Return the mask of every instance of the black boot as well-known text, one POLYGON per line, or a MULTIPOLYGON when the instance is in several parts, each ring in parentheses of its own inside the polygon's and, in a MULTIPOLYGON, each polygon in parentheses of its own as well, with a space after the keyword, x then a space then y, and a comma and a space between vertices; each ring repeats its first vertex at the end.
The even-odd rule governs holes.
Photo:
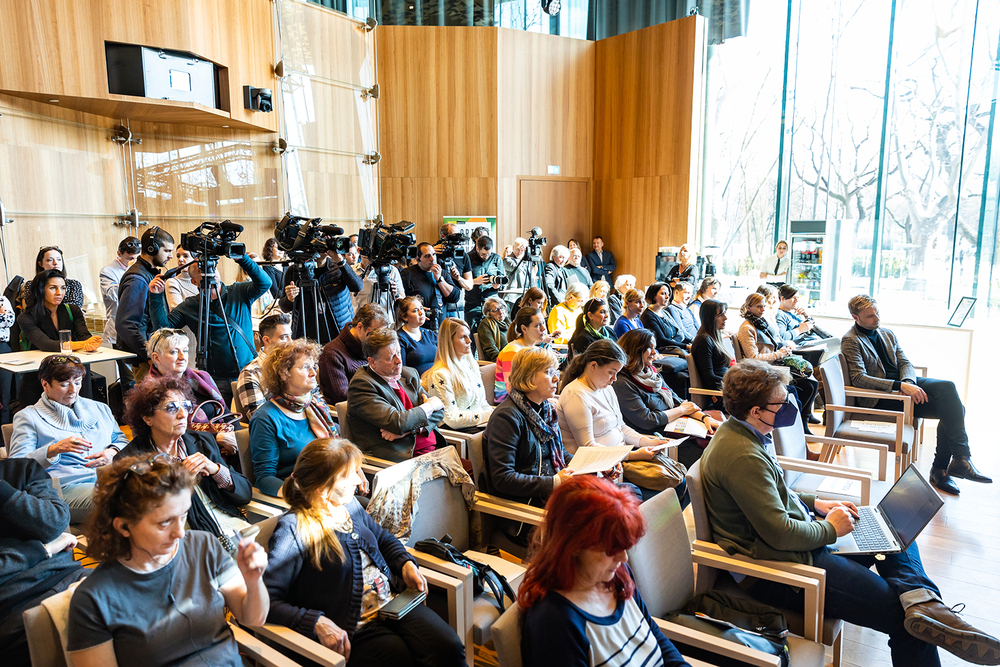
POLYGON ((935 488, 948 494, 959 496, 960 490, 956 483, 954 482, 945 469, 932 467, 930 474, 930 482, 935 488))
POLYGON ((971 462, 970 456, 953 456, 946 472, 950 476, 965 479, 971 481, 983 483, 992 483, 992 479, 980 473, 971 462))

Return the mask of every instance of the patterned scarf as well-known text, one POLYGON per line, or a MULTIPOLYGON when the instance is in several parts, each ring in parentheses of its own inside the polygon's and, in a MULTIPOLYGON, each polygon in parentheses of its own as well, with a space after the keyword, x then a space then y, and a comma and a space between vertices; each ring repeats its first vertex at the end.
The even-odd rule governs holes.
POLYGON ((746 320, 752 324, 754 328, 762 333, 768 338, 770 345, 776 349, 782 347, 778 339, 778 338, 772 330, 769 324, 766 320, 751 313, 747 312, 744 316, 746 320))
POLYGON ((672 390, 665 386, 662 376, 656 371, 655 367, 648 366, 639 373, 628 373, 629 376, 637 386, 646 391, 652 393, 659 393, 667 403, 670 408, 678 407, 679 403, 675 398, 672 390))
POLYGON ((557 472, 565 468, 564 448, 555 408, 546 400, 542 402, 537 411, 524 393, 512 388, 509 396, 517 407, 524 413, 528 420, 530 429, 542 447, 548 447, 551 451, 553 463, 557 472))
POLYGON ((298 414, 305 413, 310 429, 317 438, 327 438, 337 436, 337 431, 330 410, 324 399, 317 394, 309 394, 310 399, 304 402, 295 397, 286 394, 272 397, 273 401, 281 407, 298 414))

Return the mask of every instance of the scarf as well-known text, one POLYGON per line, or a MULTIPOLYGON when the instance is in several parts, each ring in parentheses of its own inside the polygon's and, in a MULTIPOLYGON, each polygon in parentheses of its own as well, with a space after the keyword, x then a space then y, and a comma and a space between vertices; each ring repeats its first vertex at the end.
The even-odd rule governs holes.
POLYGON ((597 339, 610 339, 611 337, 607 332, 606 334, 607 327, 602 327, 599 331, 594 329, 590 323, 585 316, 585 331, 597 339))
POLYGON ((310 393, 308 401, 302 401, 298 398, 286 394, 272 397, 273 401, 281 407, 298 414, 305 413, 310 429, 317 438, 327 438, 336 436, 336 428, 329 407, 320 396, 310 393))
POLYGON ((667 403, 670 408, 677 407, 678 403, 670 389, 665 387, 663 378, 656 370, 653 366, 647 366, 639 373, 628 373, 629 376, 637 386, 646 391, 652 393, 659 393, 667 403))
POLYGON ((782 346, 772 331, 767 321, 760 317, 758 317, 749 312, 747 312, 744 316, 747 321, 751 323, 755 329, 761 332, 769 341, 770 345, 776 349, 780 348, 782 346))
POLYGON ((564 448, 555 409, 549 401, 543 401, 537 411, 524 393, 512 388, 508 396, 528 419, 529 429, 543 448, 548 447, 551 453, 554 466, 557 472, 565 468, 564 448))

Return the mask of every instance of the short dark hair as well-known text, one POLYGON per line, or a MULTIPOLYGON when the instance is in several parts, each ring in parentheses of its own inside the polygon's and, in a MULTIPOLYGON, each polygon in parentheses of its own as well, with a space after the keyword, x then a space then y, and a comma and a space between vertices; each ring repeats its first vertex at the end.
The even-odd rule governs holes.
POLYGON ((426 242, 422 242, 417 245, 418 256, 422 256, 426 252, 422 248, 428 247, 432 249, 434 248, 433 244, 426 242))
POLYGON ((119 243, 118 252, 121 253, 138 254, 141 250, 141 243, 138 237, 128 236, 119 243))
POLYGON ((603 243, 604 240, 603 237, 599 235, 596 235, 592 237, 592 241, 600 239, 603 243))
POLYGON ((367 303, 358 308, 352 321, 353 326, 359 325, 368 328, 377 318, 386 324, 389 320, 388 315, 383 307, 374 303, 367 303))
POLYGON ((170 233, 160 227, 153 227, 145 231, 141 238, 141 242, 143 253, 150 244, 150 241, 155 241, 160 248, 165 243, 175 244, 174 239, 170 233))
POLYGON ((780 299, 785 300, 790 299, 796 296, 798 292, 796 288, 792 286, 787 284, 782 284, 778 289, 778 294, 780 299))
POLYGON ((145 439, 149 437, 151 433, 150 426, 144 421, 144 417, 151 416, 157 407, 170 392, 178 392, 188 400, 193 400, 193 395, 190 384, 184 377, 164 376, 155 377, 147 376, 143 381, 138 383, 125 397, 125 421, 132 428, 133 438, 145 439))
POLYGON ((393 343, 398 343, 398 336, 393 328, 384 327, 370 332, 362 343, 362 349, 364 358, 366 359, 375 357, 381 350, 389 346, 393 343))
POLYGON ((290 314, 284 313, 276 313, 266 317, 260 322, 258 330, 261 337, 266 336, 271 336, 278 327, 282 325, 288 325, 292 322, 290 314))
POLYGON ((49 383, 62 382, 79 377, 84 377, 87 371, 85 366, 74 355, 54 354, 42 359, 39 370, 39 381, 49 383))
POLYGON ((647 304, 653 304, 657 295, 662 288, 667 287, 667 283, 658 282, 654 282, 646 289, 645 296, 645 300, 647 304))
POLYGON ((481 249, 492 250, 494 246, 493 241, 490 237, 486 235, 481 235, 476 241, 476 248, 481 249))
POLYGON ((723 377, 722 389, 725 409, 732 417, 744 421, 753 407, 765 407, 777 387, 784 386, 790 382, 791 376, 787 367, 781 367, 756 359, 744 359, 729 368, 723 377))

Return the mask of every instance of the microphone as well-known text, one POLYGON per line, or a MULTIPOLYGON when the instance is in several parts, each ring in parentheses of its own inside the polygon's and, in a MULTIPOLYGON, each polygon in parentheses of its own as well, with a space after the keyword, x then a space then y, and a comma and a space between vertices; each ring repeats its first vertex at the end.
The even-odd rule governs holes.
POLYGON ((197 263, 198 260, 194 260, 184 265, 168 270, 162 274, 164 280, 168 280, 172 278, 191 265, 197 263))
POLYGON ((541 236, 542 232, 541 228, 537 226, 535 226, 530 230, 530 234, 533 236, 541 236))
POLYGON ((232 222, 228 220, 217 223, 218 226, 222 231, 234 233, 240 233, 244 230, 244 226, 232 222))

